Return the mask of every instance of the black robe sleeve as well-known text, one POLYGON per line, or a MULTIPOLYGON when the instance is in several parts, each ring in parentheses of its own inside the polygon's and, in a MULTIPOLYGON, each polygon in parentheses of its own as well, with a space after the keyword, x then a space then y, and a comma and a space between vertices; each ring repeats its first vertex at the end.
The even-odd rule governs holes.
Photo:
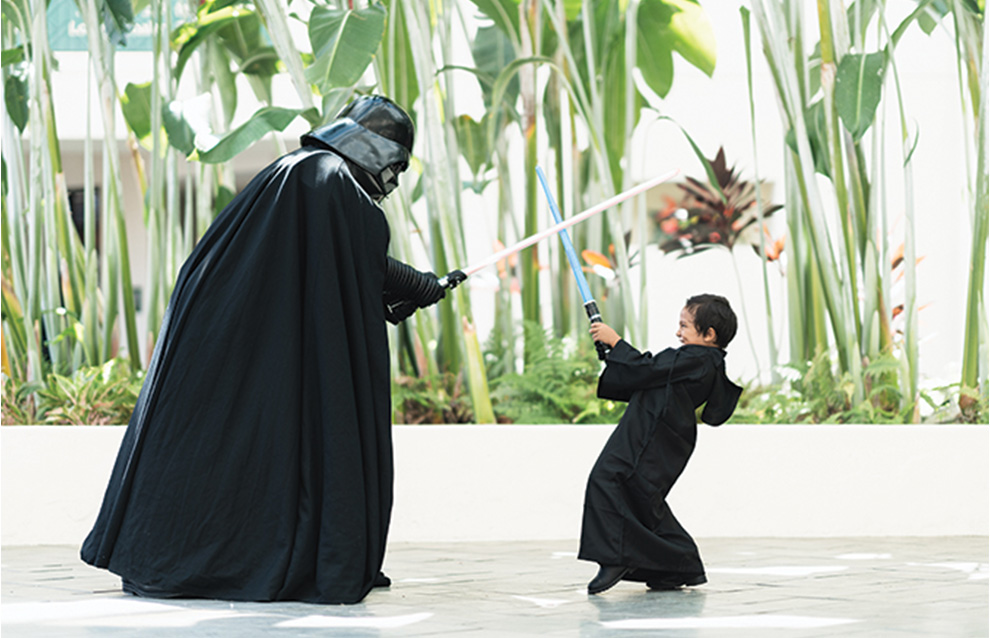
POLYGON ((633 392, 691 380, 696 380, 706 372, 694 356, 682 356, 682 352, 669 348, 655 355, 648 352, 640 352, 624 340, 620 340, 613 348, 606 359, 606 367, 599 379, 598 392, 599 398, 623 401, 629 401, 633 392))
POLYGON ((724 371, 724 351, 717 348, 689 345, 676 349, 668 348, 655 355, 648 352, 640 352, 623 339, 613 347, 606 360, 606 367, 599 378, 598 391, 599 398, 628 402, 634 393, 638 391, 676 386, 682 387, 682 391, 675 393, 665 392, 665 402, 675 401, 691 405, 680 406, 680 413, 707 402, 702 417, 705 422, 714 425, 722 424, 734 411, 741 389, 729 380, 724 371))

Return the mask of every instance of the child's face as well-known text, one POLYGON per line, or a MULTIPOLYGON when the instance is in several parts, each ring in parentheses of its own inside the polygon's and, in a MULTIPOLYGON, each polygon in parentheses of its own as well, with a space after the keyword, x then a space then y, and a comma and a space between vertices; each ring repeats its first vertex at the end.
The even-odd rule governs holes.
POLYGON ((716 335, 713 328, 709 328, 705 335, 698 332, 695 322, 694 313, 686 307, 680 311, 679 327, 676 333, 677 338, 685 345, 699 345, 712 347, 716 347, 716 335))

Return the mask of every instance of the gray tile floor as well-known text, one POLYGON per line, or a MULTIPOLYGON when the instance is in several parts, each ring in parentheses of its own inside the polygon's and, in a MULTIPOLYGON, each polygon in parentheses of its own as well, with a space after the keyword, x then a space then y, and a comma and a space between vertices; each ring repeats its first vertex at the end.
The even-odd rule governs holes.
POLYGON ((503 636, 596 637, 628 636, 755 637, 988 637, 988 539, 984 537, 927 538, 699 539, 710 582, 702 587, 668 592, 649 592, 641 584, 621 583, 604 594, 589 597, 584 589, 596 566, 576 560, 574 541, 422 544, 394 544, 389 548, 385 571, 393 578, 392 588, 373 591, 361 605, 323 606, 298 603, 233 603, 207 600, 155 601, 122 595, 117 577, 79 562, 74 546, 3 547, 1 613, 3 638, 102 636, 135 638, 237 636, 342 636, 359 638, 421 636, 486 638, 503 636))

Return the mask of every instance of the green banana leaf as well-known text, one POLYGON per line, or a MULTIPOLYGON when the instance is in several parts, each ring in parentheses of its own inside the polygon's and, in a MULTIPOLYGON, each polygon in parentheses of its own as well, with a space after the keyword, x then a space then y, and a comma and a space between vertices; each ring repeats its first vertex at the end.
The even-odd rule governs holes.
POLYGON ((858 141, 874 122, 876 111, 880 101, 886 63, 886 55, 882 52, 866 54, 848 54, 843 57, 838 68, 835 85, 835 101, 839 116, 844 126, 852 135, 854 140, 858 141))
POLYGON ((269 133, 284 130, 295 118, 303 113, 303 109, 291 109, 279 107, 263 107, 254 113, 248 121, 228 133, 206 148, 199 146, 204 136, 197 135, 198 160, 207 163, 218 163, 227 162, 269 133))
POLYGON ((357 10, 339 10, 318 6, 313 9, 309 21, 309 36, 315 60, 305 71, 306 80, 316 85, 322 95, 336 88, 353 85, 359 80, 372 61, 384 35, 386 11, 382 5, 376 4, 365 9, 357 10))

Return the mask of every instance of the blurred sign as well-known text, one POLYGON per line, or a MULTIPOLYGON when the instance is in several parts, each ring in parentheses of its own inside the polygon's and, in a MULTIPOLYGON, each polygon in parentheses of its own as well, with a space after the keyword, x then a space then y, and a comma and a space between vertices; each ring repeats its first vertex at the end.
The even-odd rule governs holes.
MULTIPOLYGON (((88 45, 85 21, 79 11, 75 0, 51 0, 47 14, 49 37, 51 48, 56 51, 88 51, 88 45)), ((126 44, 118 47, 117 51, 152 51, 152 23, 150 6, 146 6, 136 15, 133 29, 125 36, 126 44)), ((191 15, 191 8, 186 0, 172 0, 172 28, 191 15)))

